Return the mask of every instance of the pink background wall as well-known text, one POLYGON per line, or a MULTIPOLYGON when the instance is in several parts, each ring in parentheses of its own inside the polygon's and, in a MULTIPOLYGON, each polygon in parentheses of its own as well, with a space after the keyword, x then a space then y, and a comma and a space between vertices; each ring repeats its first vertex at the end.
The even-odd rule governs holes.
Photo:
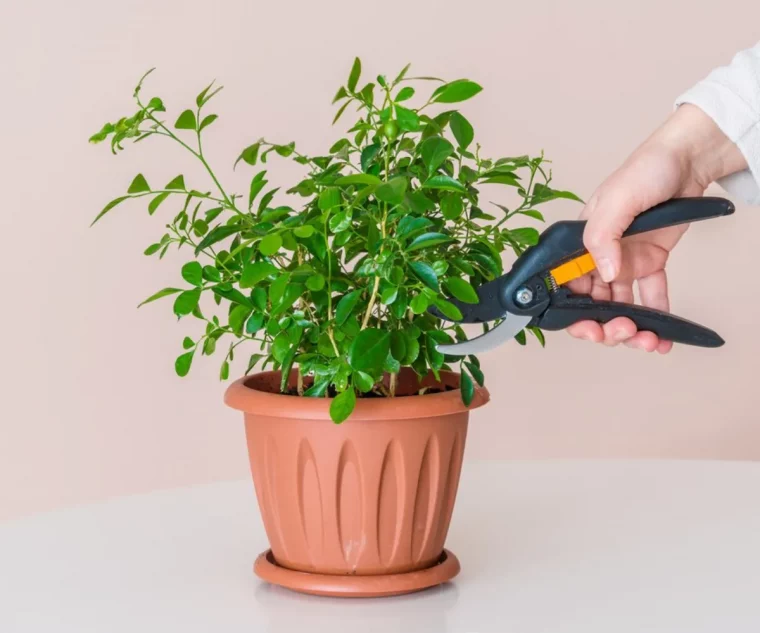
MULTIPOLYGON (((3 210, 0 220, 3 296, 0 318, 0 518, 151 489, 248 475, 241 419, 222 405, 217 360, 199 362, 184 381, 173 375, 173 360, 193 325, 174 323, 169 302, 135 310, 136 303, 155 290, 178 282, 180 259, 160 262, 140 254, 162 231, 161 219, 148 217, 142 205, 123 206, 97 229, 87 229, 93 215, 140 171, 156 182, 196 173, 172 146, 149 152, 138 144, 117 158, 86 140, 105 121, 130 113, 131 87, 146 68, 158 66, 146 90, 160 94, 175 115, 213 77, 226 86, 214 105, 221 118, 210 131, 206 148, 226 180, 244 191, 244 174, 230 180, 228 168, 241 148, 263 134, 317 153, 329 146, 341 130, 331 128, 333 92, 346 78, 354 54, 362 57, 368 74, 393 73, 410 60, 417 73, 476 79, 486 90, 464 107, 488 153, 546 152, 553 163, 556 184, 586 195, 662 120, 681 91, 759 37, 760 5, 754 0, 712 2, 610 1, 476 2, 388 0, 380 5, 349 1, 301 2, 127 0, 117 3, 76 0, 65 3, 17 3, 3 7, 0 22, 3 210)), ((760 458, 757 382, 760 304, 755 276, 759 211, 740 205, 734 218, 694 227, 672 259, 670 270, 674 311, 715 328, 729 343, 716 352, 681 348, 667 358, 594 347, 559 333, 550 336, 548 348, 507 346, 483 358, 493 403, 473 416, 467 458, 512 458, 648 456, 760 458)), ((580 208, 558 203, 546 209, 551 220, 575 216, 580 208)), ((276 178, 283 183, 297 172, 280 161, 276 178)))

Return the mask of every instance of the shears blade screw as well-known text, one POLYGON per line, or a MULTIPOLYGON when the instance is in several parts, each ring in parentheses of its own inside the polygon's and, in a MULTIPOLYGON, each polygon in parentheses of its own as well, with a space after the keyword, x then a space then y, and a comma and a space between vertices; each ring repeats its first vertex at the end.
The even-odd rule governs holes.
POLYGON ((530 303, 533 299, 533 293, 528 287, 522 287, 516 292, 515 299, 517 303, 524 306, 530 303))

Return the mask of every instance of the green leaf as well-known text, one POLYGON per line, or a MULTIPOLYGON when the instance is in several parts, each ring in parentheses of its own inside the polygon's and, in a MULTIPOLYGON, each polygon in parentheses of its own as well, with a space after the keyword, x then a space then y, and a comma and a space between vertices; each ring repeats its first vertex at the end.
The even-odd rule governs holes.
POLYGON ((175 371, 177 375, 181 377, 185 377, 189 372, 191 367, 194 354, 194 350, 181 355, 175 360, 175 371))
POLYGON ((516 334, 514 338, 519 344, 523 346, 526 345, 526 337, 525 330, 522 330, 516 334))
POLYGON ((318 203, 319 209, 323 211, 329 211, 336 207, 340 206, 341 200, 340 190, 335 187, 327 187, 319 194, 318 203))
POLYGON ((267 305, 267 294, 265 289, 260 287, 256 287, 251 291, 250 302, 258 309, 262 311, 266 311, 267 305))
POLYGON ((350 364, 353 368, 376 376, 381 370, 390 350, 390 333, 379 329, 368 328, 361 331, 354 340, 349 350, 348 359, 350 364))
POLYGON ((410 99, 415 93, 415 89, 409 86, 406 86, 401 89, 396 96, 395 101, 398 102, 404 101, 410 99))
POLYGON ((469 362, 464 362, 465 365, 479 386, 484 386, 484 375, 481 369, 473 363, 469 362))
POLYGON ((398 362, 403 362, 407 355, 408 339, 404 332, 399 330, 396 330, 391 333, 391 349, 390 347, 391 354, 398 362))
POLYGON ((417 261, 415 262, 410 262, 409 266, 417 277, 427 286, 433 290, 438 291, 439 287, 438 279, 436 274, 432 267, 424 262, 417 261))
POLYGON ((398 288, 394 286, 390 286, 381 291, 381 302, 385 305, 389 305, 393 304, 396 299, 398 295, 398 288))
POLYGON ((531 204, 538 204, 560 198, 567 199, 579 202, 583 202, 583 200, 571 192, 567 191, 555 190, 543 184, 538 183, 534 185, 531 204))
POLYGON ((188 109, 181 113, 175 123, 175 128, 180 129, 195 130, 197 124, 195 115, 193 111, 188 109))
POLYGON ((214 282, 218 282, 222 280, 218 269, 213 266, 208 265, 203 267, 202 273, 204 279, 214 282))
POLYGON ((175 300, 173 308, 174 313, 179 317, 187 315, 193 312, 198 305, 201 294, 201 289, 182 291, 175 300))
POLYGON ((303 225, 305 226, 296 227, 293 231, 294 235, 299 238, 305 239, 311 237, 315 232, 315 228, 310 225, 303 225))
POLYGON ((292 307, 293 303, 300 297, 303 291, 303 284, 289 283, 285 288, 282 296, 280 300, 271 312, 271 316, 275 316, 281 314, 292 307))
POLYGON ((150 215, 154 214, 157 209, 162 202, 170 195, 170 192, 163 192, 154 197, 150 202, 148 206, 148 210, 150 215))
POLYGON ((400 239, 408 237, 419 231, 423 230, 433 224, 431 220, 425 217, 407 215, 402 218, 397 227, 396 233, 396 237, 400 239))
POLYGON ((305 284, 308 289, 314 292, 317 292, 323 289, 325 286, 326 281, 324 276, 320 274, 311 276, 307 279, 305 284))
POLYGON ((410 303, 410 308, 414 314, 423 314, 427 310, 429 306, 429 302, 427 298, 424 294, 420 293, 413 298, 410 303))
POLYGON ((258 332, 263 326, 265 317, 263 313, 259 312, 254 312, 250 317, 246 323, 245 329, 248 334, 254 334, 258 332))
POLYGON ((408 366, 412 365, 417 359, 419 355, 420 351, 420 345, 417 339, 409 337, 407 340, 407 351, 406 356, 402 362, 403 365, 408 366))
POLYGON ((329 154, 336 154, 340 152, 345 148, 351 145, 350 141, 345 138, 341 138, 332 145, 329 150, 329 154))
POLYGON ((214 286, 212 290, 214 294, 235 303, 252 307, 252 301, 249 299, 238 290, 234 288, 227 287, 223 285, 214 286))
POLYGON ((397 84, 404 79, 411 65, 412 64, 407 64, 400 72, 393 82, 395 84, 397 84))
POLYGON ((435 91, 433 101, 441 103, 452 103, 464 101, 469 99, 481 92, 482 87, 476 83, 465 79, 461 79, 443 85, 435 91))
POLYGON ((215 121, 219 116, 215 114, 211 114, 204 117, 200 125, 199 130, 200 132, 207 127, 215 121))
POLYGON ((204 105, 216 94, 223 88, 220 86, 210 93, 208 92, 213 86, 215 82, 212 81, 203 91, 197 95, 196 100, 196 105, 200 108, 204 105))
POLYGON ((501 173, 491 176, 489 176, 481 181, 482 183, 487 184, 502 184, 515 187, 521 187, 519 180, 513 174, 507 173, 501 173))
POLYGON ((165 107, 162 100, 157 97, 152 97, 149 101, 146 107, 147 109, 151 109, 157 112, 166 112, 165 107))
POLYGON ((260 147, 260 143, 258 142, 247 147, 242 151, 240 155, 236 160, 233 166, 233 170, 241 159, 242 160, 251 166, 256 165, 257 160, 260 147))
POLYGON ((179 175, 171 180, 165 187, 165 189, 174 190, 186 190, 184 179, 183 175, 179 175))
POLYGON ((438 136, 433 136, 424 141, 420 147, 420 154, 424 163, 427 166, 429 174, 433 174, 445 161, 454 151, 452 144, 447 140, 438 136))
POLYGON ((356 394, 352 385, 345 391, 337 395, 332 401, 330 405, 330 416, 334 423, 339 424, 349 418, 355 407, 356 403, 356 394))
POLYGON ((434 262, 432 266, 435 272, 439 277, 445 274, 448 269, 449 265, 445 260, 438 259, 434 262))
POLYGON ((332 101, 332 104, 334 104, 338 101, 348 96, 347 91, 346 93, 345 87, 341 86, 336 93, 332 101))
POLYGON ((155 293, 143 301, 138 305, 138 308, 144 305, 152 302, 167 296, 182 292, 182 290, 178 288, 173 288, 169 287, 161 290, 155 293))
POLYGON ((434 301, 435 305, 446 318, 453 321, 461 321, 463 316, 459 308, 450 302, 439 298, 434 301))
POLYGON ((451 295, 464 303, 473 304, 479 303, 479 298, 475 290, 468 282, 461 278, 457 277, 450 277, 445 280, 445 286, 451 295))
POLYGON ((409 208, 414 214, 424 215, 428 212, 436 209, 436 205, 426 194, 421 191, 411 191, 406 193, 405 202, 405 206, 409 208))
POLYGON ((221 381, 226 381, 229 377, 230 366, 228 360, 225 360, 220 368, 220 372, 219 376, 221 381))
POLYGON ((472 142, 474 138, 474 131, 472 126, 466 118, 458 112, 455 111, 451 113, 449 125, 459 146, 460 149, 465 150, 472 142))
POLYGON ((192 261, 187 263, 182 267, 181 272, 183 279, 192 285, 197 286, 201 286, 203 282, 203 269, 200 263, 196 261, 192 261))
POLYGON ((345 212, 340 212, 334 215, 329 219, 328 226, 333 233, 339 233, 346 230, 351 224, 352 216, 345 212))
POLYGON ((448 220, 455 220, 460 217, 463 211, 463 206, 462 199, 459 195, 453 194, 447 194, 441 197, 440 207, 442 215, 448 220))
POLYGON ((353 64, 348 80, 347 85, 349 91, 354 92, 361 74, 361 63, 360 58, 356 57, 353 64))
POLYGON ((145 178, 142 174, 138 174, 133 180, 128 189, 126 193, 132 194, 150 191, 150 187, 147 182, 145 178))
POLYGON ((375 191, 375 197, 379 200, 394 205, 399 204, 403 201, 408 182, 405 176, 397 176, 379 186, 375 191))
POLYGON ((90 226, 93 225, 112 209, 122 202, 131 196, 123 196, 115 199, 108 203, 98 215, 94 219, 90 226))
POLYGON ((282 332, 276 336, 272 344, 271 353, 277 362, 282 363, 286 355, 290 348, 291 344, 290 340, 286 332, 282 332))
POLYGON ((465 406, 469 407, 474 397, 474 385, 472 380, 466 371, 462 370, 460 378, 460 385, 462 400, 465 406))
POLYGON ((347 100, 341 107, 336 114, 332 122, 333 125, 338 121, 348 106, 351 102, 351 100, 347 100))
POLYGON ((407 246, 406 251, 408 252, 425 248, 427 248, 454 241, 452 237, 441 233, 433 232, 425 233, 417 237, 407 246))
POLYGON ((189 337, 185 337, 182 343, 183 349, 190 349, 194 347, 195 346, 195 342, 189 337))
POLYGON ((536 210, 528 209, 529 210, 519 211, 518 213, 532 218, 543 222, 545 219, 542 213, 536 210))
POLYGON ((323 397, 327 390, 330 384, 330 379, 325 379, 323 380, 315 381, 313 385, 308 389, 304 392, 304 396, 309 397, 323 397))
POLYGON ((436 189, 450 191, 454 191, 462 193, 468 192, 464 185, 457 180, 445 174, 440 174, 431 177, 423 183, 422 188, 429 189, 436 189))
POLYGON ((353 374, 353 380, 354 384, 359 391, 363 393, 366 393, 372 390, 375 381, 371 376, 364 372, 360 371, 355 371, 353 374))
POLYGON ((420 130, 420 119, 417 113, 411 110, 398 105, 395 107, 396 113, 396 118, 400 131, 413 132, 420 130))
POLYGON ((339 186, 344 186, 360 184, 369 185, 379 185, 384 182, 376 176, 365 173, 361 174, 353 174, 336 179, 335 184, 339 186))
POLYGON ((261 281, 273 274, 277 273, 278 269, 270 263, 265 261, 260 261, 244 265, 239 284, 241 288, 251 288, 255 286, 261 281))
POLYGON ((248 204, 248 209, 250 210, 256 197, 261 190, 265 187, 268 182, 264 177, 265 171, 261 171, 252 178, 249 191, 248 204))
POLYGON ((271 284, 269 290, 269 297, 272 305, 276 305, 280 302, 291 279, 291 274, 287 272, 278 276, 271 284))
POLYGON ((251 355, 249 360, 245 374, 247 375, 260 360, 265 357, 265 355, 256 353, 251 355))
POLYGON ((303 333, 302 330, 297 339, 291 347, 282 362, 281 373, 280 392, 286 392, 290 376, 296 355, 297 355, 303 333))
POLYGON ((230 225, 220 225, 209 231, 197 246, 195 250, 196 256, 206 248, 235 234, 241 231, 241 227, 236 224, 230 225))
POLYGON ((295 142, 291 142, 285 145, 274 145, 273 148, 276 153, 280 156, 285 157, 289 157, 294 152, 295 148, 295 142))
POLYGON ((243 327, 251 313, 251 309, 249 307, 241 305, 235 305, 232 309, 229 316, 229 325, 238 337, 242 334, 243 327))
POLYGON ((343 296, 337 304, 335 312, 335 319, 338 325, 343 325, 349 317, 361 296, 362 290, 358 289, 351 292, 343 296))
POLYGON ((542 347, 545 347, 546 343, 545 337, 543 331, 537 327, 529 327, 525 329, 527 329, 534 335, 539 342, 542 347))
POLYGON ((510 237, 521 245, 528 246, 532 246, 538 243, 540 235, 537 229, 530 227, 523 227, 521 228, 512 229, 508 232, 510 237))
POLYGON ((282 236, 277 233, 266 235, 263 239, 262 239, 258 246, 260 253, 266 256, 271 256, 278 252, 283 243, 282 236))
POLYGON ((154 254, 160 250, 163 246, 162 244, 158 243, 154 243, 145 249, 144 254, 144 255, 149 256, 153 255, 154 254))
POLYGON ((360 161, 361 167, 363 172, 367 172, 381 148, 381 145, 377 143, 372 143, 374 144, 369 145, 363 149, 361 154, 360 161))

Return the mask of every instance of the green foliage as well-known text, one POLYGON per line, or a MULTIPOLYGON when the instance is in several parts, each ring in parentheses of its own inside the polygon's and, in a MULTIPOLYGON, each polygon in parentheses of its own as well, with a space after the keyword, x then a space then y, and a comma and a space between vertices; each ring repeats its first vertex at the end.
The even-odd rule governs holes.
MULTIPOLYGON (((502 273, 502 252, 520 253, 539 238, 534 226, 506 227, 507 221, 522 218, 544 221, 536 206, 557 199, 580 200, 573 192, 552 189, 544 155, 483 158, 471 121, 451 106, 475 97, 483 87, 467 78, 450 81, 407 78, 408 65, 391 82, 385 74, 362 82, 362 63, 355 58, 345 84, 335 93, 336 123, 347 111, 359 114, 325 154, 306 155, 293 144, 250 138, 231 167, 250 171, 244 194, 229 192, 208 163, 203 147, 205 130, 220 117, 204 110, 222 87, 206 86, 190 106, 168 116, 162 98, 143 98, 145 74, 134 92, 138 111, 104 126, 89 139, 93 143, 109 142, 114 155, 124 149, 124 143, 159 136, 180 146, 205 172, 206 179, 192 188, 180 174, 161 188, 153 188, 144 174, 135 175, 123 194, 106 204, 93 223, 122 203, 139 199, 150 215, 163 214, 167 231, 144 252, 162 259, 170 248, 189 254, 178 274, 178 286, 159 290, 140 305, 172 296, 175 317, 199 324, 197 334, 185 337, 174 367, 178 376, 188 375, 195 357, 221 353, 219 378, 226 380, 239 345, 254 346, 248 356, 246 372, 269 365, 282 371, 284 391, 291 368, 296 367, 304 379, 304 397, 332 396, 330 414, 336 423, 349 418, 360 396, 394 396, 396 372, 408 366, 421 376, 460 365, 462 399, 468 406, 485 377, 476 358, 444 358, 435 345, 465 338, 460 326, 436 319, 428 310, 432 305, 453 320, 462 316, 449 297, 468 304, 478 302, 476 287, 502 273), (268 171, 260 168, 272 155, 297 162, 305 173, 289 188, 268 187, 268 171), (482 187, 488 187, 488 196, 508 197, 508 204, 495 204, 498 218, 481 209, 482 187)), ((542 346, 545 342, 540 329, 529 329, 542 346)), ((524 330, 516 338, 521 345, 527 343, 524 330)))

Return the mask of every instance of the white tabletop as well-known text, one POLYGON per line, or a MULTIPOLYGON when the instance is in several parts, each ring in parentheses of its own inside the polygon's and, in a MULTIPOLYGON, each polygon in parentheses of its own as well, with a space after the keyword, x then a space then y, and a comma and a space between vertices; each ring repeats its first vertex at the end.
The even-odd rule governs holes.
POLYGON ((267 546, 250 481, 216 484, 136 496, 0 524, 0 630, 4 633, 151 633, 322 632, 587 633, 668 632, 755 633, 760 630, 760 464, 701 462, 551 462, 527 463, 466 463, 447 547, 457 554, 464 570, 451 584, 409 596, 368 600, 316 598, 265 585, 251 574, 253 558, 267 546))

